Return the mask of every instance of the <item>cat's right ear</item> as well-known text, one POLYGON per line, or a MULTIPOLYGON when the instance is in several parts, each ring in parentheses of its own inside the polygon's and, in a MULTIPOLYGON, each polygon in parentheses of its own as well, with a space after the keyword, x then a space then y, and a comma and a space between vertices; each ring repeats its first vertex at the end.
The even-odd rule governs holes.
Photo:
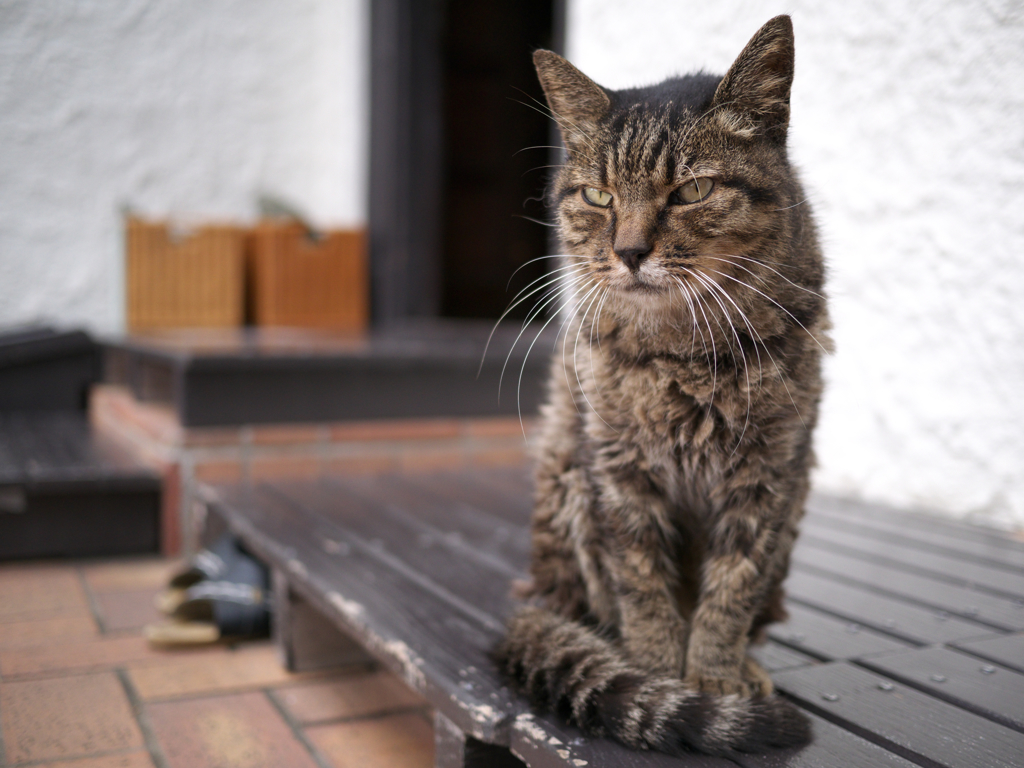
POLYGON ((611 101, 604 89, 590 79, 565 59, 554 52, 541 49, 534 52, 533 60, 553 117, 560 127, 564 141, 568 146, 590 135, 610 109, 611 101))

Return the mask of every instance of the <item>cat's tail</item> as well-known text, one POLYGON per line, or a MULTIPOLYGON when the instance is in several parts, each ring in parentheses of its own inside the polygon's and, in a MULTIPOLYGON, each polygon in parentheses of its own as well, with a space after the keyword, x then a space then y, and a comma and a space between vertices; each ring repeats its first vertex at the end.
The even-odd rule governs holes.
POLYGON ((634 749, 651 749, 677 755, 695 749, 715 756, 805 744, 810 740, 810 721, 791 704, 775 695, 765 698, 715 697, 687 688, 681 680, 669 677, 653 677, 628 663, 616 646, 584 626, 538 607, 521 608, 510 620, 506 637, 494 653, 503 672, 527 695, 535 707, 559 712, 590 735, 609 736, 634 749))

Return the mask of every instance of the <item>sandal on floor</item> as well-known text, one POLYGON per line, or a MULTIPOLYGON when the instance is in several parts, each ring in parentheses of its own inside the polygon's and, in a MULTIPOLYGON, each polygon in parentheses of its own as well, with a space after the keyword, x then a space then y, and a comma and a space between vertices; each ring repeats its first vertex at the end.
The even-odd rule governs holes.
POLYGON ((187 645, 206 644, 225 639, 245 639, 268 636, 270 627, 269 576, 266 568, 249 556, 236 549, 233 561, 221 579, 200 581, 184 591, 183 599, 173 612, 168 621, 147 626, 143 633, 151 643, 161 645, 187 645))
POLYGON ((202 550, 193 557, 189 567, 173 576, 170 580, 167 589, 157 594, 154 600, 155 607, 162 613, 171 615, 186 598, 185 594, 187 589, 204 580, 215 580, 223 576, 238 556, 238 552, 235 538, 229 533, 224 533, 211 547, 202 550))

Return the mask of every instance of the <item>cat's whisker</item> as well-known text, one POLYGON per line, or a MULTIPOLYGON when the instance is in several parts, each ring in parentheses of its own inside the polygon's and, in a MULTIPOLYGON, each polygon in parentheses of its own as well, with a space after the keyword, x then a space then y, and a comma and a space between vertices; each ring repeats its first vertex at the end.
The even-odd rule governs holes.
MULTIPOLYGON (((715 344, 714 335, 709 322, 707 314, 704 310, 705 304, 710 313, 711 307, 701 300, 701 295, 694 289, 693 294, 696 304, 704 319, 712 349, 713 362, 710 358, 708 362, 712 372, 712 392, 706 418, 710 418, 711 408, 713 405, 717 384, 717 374, 718 366, 717 349, 715 344)), ((707 358, 707 348, 705 342, 705 354, 707 358)))
MULTIPOLYGON (((554 254, 552 255, 547 255, 534 258, 527 261, 522 264, 513 271, 506 286, 507 291, 515 275, 525 267, 536 262, 549 259, 574 258, 583 260, 586 257, 581 257, 568 254, 554 254)), ((550 275, 559 270, 568 269, 577 265, 571 264, 566 266, 557 268, 545 274, 550 275)), ((536 279, 541 279, 545 276, 536 279)))
POLYGON ((795 208, 808 202, 810 198, 804 198, 804 199, 792 205, 782 208, 772 209, 772 212, 779 212, 789 210, 795 208))
MULTIPOLYGON (((515 102, 532 109, 542 114, 551 119, 562 129, 568 133, 573 134, 581 138, 594 153, 598 152, 591 137, 574 123, 560 115, 548 105, 537 100, 520 89, 516 89, 540 106, 541 108, 532 105, 517 99, 509 99, 515 102)), ((569 152, 573 151, 570 147, 564 148, 569 152)))
MULTIPOLYGON (((587 394, 586 389, 580 379, 577 363, 577 354, 580 335, 587 316, 594 303, 601 294, 599 293, 587 308, 584 313, 581 319, 574 344, 573 357, 573 367, 579 389, 583 396, 587 404, 596 415, 611 429, 617 432, 604 418, 598 410, 594 407, 587 394)), ((599 280, 596 288, 600 288, 601 284, 599 280)), ((593 365, 593 360, 591 357, 591 362, 593 365)))
MULTIPOLYGON (((525 428, 522 417, 521 404, 521 384, 527 360, 531 352, 537 341, 554 318, 558 316, 557 313, 553 313, 549 319, 543 324, 528 348, 523 360, 517 386, 517 410, 523 435, 525 441, 526 437, 525 428)), ((576 280, 563 291, 573 287, 580 281, 576 280)), ((587 279, 589 275, 584 275, 581 279, 587 279)))
POLYGON ((820 299, 826 299, 822 295, 804 286, 802 286, 794 282, 777 270, 772 268, 768 264, 749 257, 742 256, 737 254, 729 254, 730 258, 715 257, 706 257, 723 262, 744 270, 756 278, 767 284, 768 281, 762 276, 758 275, 751 270, 739 264, 732 262, 731 258, 736 258, 751 262, 762 266, 771 271, 793 286, 814 296, 820 299))
POLYGON ((829 351, 790 311, 777 301, 770 296, 759 290, 753 286, 728 274, 711 270, 713 272, 736 282, 757 293, 767 299, 778 307, 790 317, 819 347, 824 353, 829 354, 829 351))
POLYGON ((677 143, 677 147, 682 148, 685 144, 690 134, 703 120, 709 117, 718 110, 737 103, 736 99, 718 104, 706 111, 695 120, 687 129, 677 143))
POLYGON ((516 214, 512 214, 512 218, 518 218, 553 229, 557 229, 557 225, 552 223, 543 221, 535 218, 523 215, 516 214))
POLYGON ((672 277, 679 286, 680 292, 687 304, 690 314, 693 329, 690 347, 692 357, 693 350, 695 346, 697 330, 696 312, 692 300, 690 296, 690 292, 679 278, 674 275, 672 277))
MULTIPOLYGON (((571 132, 583 139, 591 150, 595 152, 597 151, 593 138, 577 124, 555 110, 548 104, 539 101, 533 97, 528 95, 535 103, 540 104, 549 111, 551 118, 561 127, 568 125, 572 130, 571 132)), ((567 151, 570 151, 566 146, 567 151)))
MULTIPOLYGON (((568 308, 568 304, 564 307, 565 313, 565 317, 556 335, 556 345, 558 336, 562 336, 562 352, 561 357, 564 377, 567 385, 570 390, 572 389, 565 360, 566 352, 566 347, 569 335, 568 330, 571 322, 577 315, 580 308, 587 299, 600 285, 595 283, 586 294, 574 304, 573 308, 568 308)), ((578 413, 580 413, 579 407, 573 398, 574 405, 578 413)))
POLYGON ((586 275, 572 277, 568 283, 546 295, 546 298, 542 298, 528 314, 523 326, 509 350, 499 378, 498 393, 499 400, 505 370, 515 348, 528 326, 530 321, 542 312, 545 306, 549 305, 553 301, 562 293, 569 290, 577 283, 587 279, 586 275))
MULTIPOLYGON (((763 372, 760 354, 755 338, 759 338, 746 315, 739 306, 722 286, 708 278, 708 285, 723 296, 736 310, 749 332, 758 363, 758 388, 763 385, 763 372)), ((752 403, 750 391, 749 362, 744 351, 743 356, 747 389, 747 405, 744 425, 731 453, 730 458, 735 454, 739 447, 749 424, 752 403)), ((730 317, 729 321, 736 333, 735 327, 730 317)), ((737 336, 737 341, 742 350, 742 344, 737 336)), ((699 269, 694 270, 699 273, 699 269)))
MULTIPOLYGON (((743 363, 744 374, 746 386, 746 393, 747 405, 744 425, 741 431, 740 440, 748 427, 751 404, 749 368, 749 364, 738 332, 732 320, 730 313, 714 289, 720 287, 712 280, 698 270, 685 269, 708 289, 711 296, 720 307, 735 338, 739 352, 739 356, 743 363)), ((732 356, 735 365, 736 356, 733 352, 732 356)), ((727 340, 729 335, 722 328, 727 340)), ((730 352, 732 352, 730 340, 730 352)))
MULTIPOLYGON (((796 414, 802 425, 807 429, 806 423, 786 382, 786 376, 783 370, 772 355, 767 344, 761 336, 751 327, 751 330, 755 333, 758 340, 764 348, 767 355, 775 368, 781 382, 787 393, 796 414)), ((755 344, 755 350, 757 349, 755 344)))
POLYGON ((559 169, 564 167, 564 164, 550 164, 546 165, 542 165, 534 167, 524 172, 520 175, 520 179, 526 176, 530 173, 534 172, 538 170, 549 169, 559 169))
POLYGON ((515 157, 522 152, 534 149, 547 149, 560 150, 564 148, 560 146, 550 145, 535 145, 533 146, 524 147, 514 153, 511 157, 515 157))
MULTIPOLYGON (((562 277, 556 276, 547 283, 538 287, 524 296, 522 294, 534 284, 543 280, 551 278, 554 273, 576 268, 577 264, 570 264, 551 271, 532 281, 518 293, 496 322, 489 335, 483 352, 477 374, 479 378, 489 347, 495 333, 500 324, 516 306, 527 300, 532 295, 543 290, 548 286, 557 283, 562 277)), ((516 271, 531 262, 550 257, 544 256, 521 265, 516 271)))

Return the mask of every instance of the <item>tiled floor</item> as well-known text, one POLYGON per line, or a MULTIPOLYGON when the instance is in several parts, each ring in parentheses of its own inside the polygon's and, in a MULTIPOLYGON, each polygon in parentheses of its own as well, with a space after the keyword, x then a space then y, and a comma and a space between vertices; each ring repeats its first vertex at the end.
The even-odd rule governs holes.
POLYGON ((429 708, 387 672, 362 667, 293 676, 282 669, 269 642, 167 652, 150 648, 141 637, 141 626, 158 618, 152 599, 177 564, 151 557, 107 562, 0 564, 0 767, 68 768, 425 768, 433 764, 433 738, 429 708))

